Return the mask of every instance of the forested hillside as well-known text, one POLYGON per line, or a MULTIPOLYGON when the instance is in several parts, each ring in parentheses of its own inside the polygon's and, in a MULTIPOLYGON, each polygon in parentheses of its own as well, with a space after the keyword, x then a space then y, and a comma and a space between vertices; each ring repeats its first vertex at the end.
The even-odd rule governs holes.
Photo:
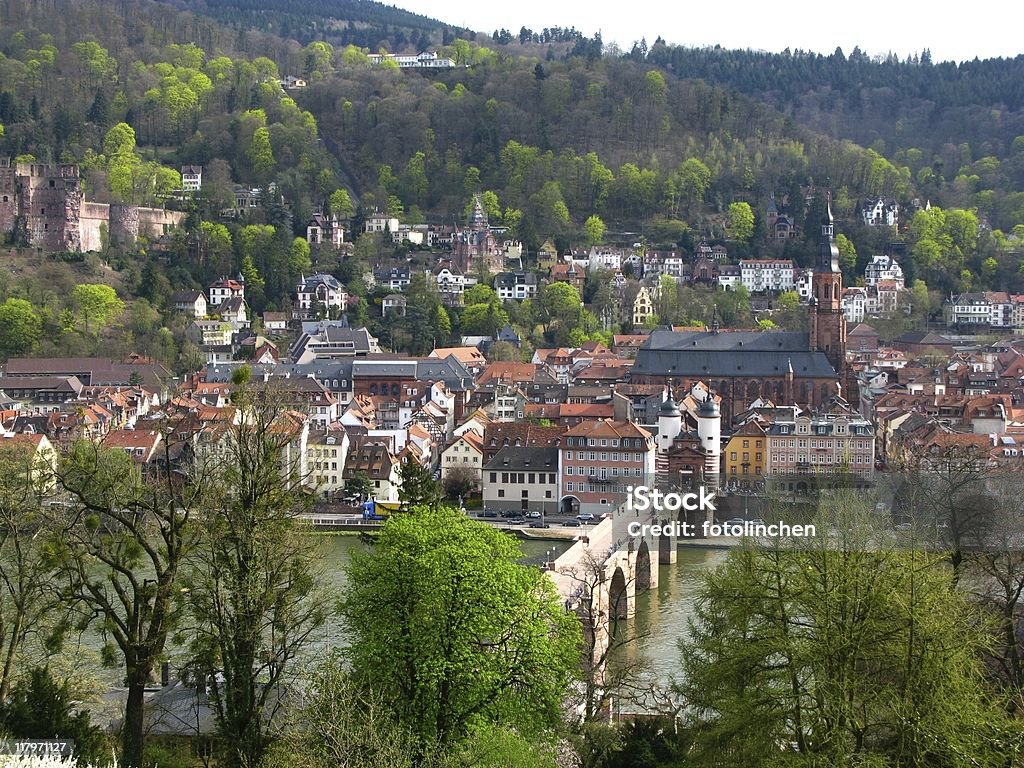
MULTIPOLYGON (((955 67, 920 60, 872 62, 861 56, 768 55, 668 48, 661 43, 620 56, 569 28, 451 40, 439 50, 457 63, 453 68, 420 73, 371 63, 366 47, 297 40, 257 29, 248 14, 278 7, 248 0, 234 27, 198 14, 228 12, 228 4, 210 0, 189 12, 149 0, 0 0, 0 155, 80 164, 89 200, 172 205, 181 165, 203 165, 203 194, 190 201, 187 227, 156 253, 144 243, 133 253, 113 247, 102 256, 121 273, 123 289, 164 310, 171 290, 201 286, 218 275, 243 272, 254 311, 286 307, 296 279, 317 258, 301 238, 313 211, 328 208, 347 219, 350 234, 375 207, 409 222, 463 222, 471 195, 480 193, 491 222, 523 242, 528 258, 550 237, 560 250, 608 240, 687 250, 702 238, 728 244, 730 257, 771 254, 810 263, 827 192, 839 218, 844 269, 852 282, 867 258, 895 238, 905 242, 905 272, 936 292, 1024 287, 1018 252, 1024 225, 1024 132, 1020 126, 1018 61, 981 62, 955 67), (875 196, 895 199, 903 211, 900 231, 860 224, 859 206, 875 196), (772 196, 801 233, 781 247, 768 248, 765 212, 772 196), (221 214, 234 203, 235 185, 260 191, 262 205, 235 219, 221 214), (278 81, 290 75, 309 85, 284 91, 278 81)), ((400 27, 433 36, 433 22, 372 4, 337 5, 339 22, 400 27)), ((357 294, 363 271, 382 257, 380 251, 358 246, 353 259, 328 266, 357 294)), ((300 2, 288 7, 308 21, 328 5, 300 2)), ((57 340, 62 306, 55 304, 46 312, 57 340)), ((408 37, 408 51, 424 42, 408 37)))
POLYGON ((448 44, 460 35, 461 30, 437 20, 409 12, 399 8, 370 0, 164 0, 175 7, 211 17, 233 27, 258 29, 306 43, 319 39, 342 45, 351 44, 374 49, 382 44, 400 50, 408 45, 421 51, 433 45, 448 44))

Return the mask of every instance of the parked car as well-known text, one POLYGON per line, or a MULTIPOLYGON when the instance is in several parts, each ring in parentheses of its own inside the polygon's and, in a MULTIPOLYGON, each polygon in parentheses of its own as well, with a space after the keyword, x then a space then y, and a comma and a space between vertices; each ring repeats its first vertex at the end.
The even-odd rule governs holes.
POLYGON ((526 522, 525 518, 518 516, 511 518, 507 521, 509 525, 520 525, 526 522))
POLYGON ((581 526, 581 522, 576 519, 566 519, 562 524, 563 526, 576 527, 581 526))
POLYGON ((480 514, 486 518, 498 518, 498 513, 494 510, 485 510, 480 514))
POLYGON ((529 511, 525 513, 525 517, 530 518, 541 518, 542 516, 541 512, 537 511, 529 511))
POLYGON ((540 521, 530 522, 529 526, 530 528, 543 529, 550 528, 551 526, 550 524, 541 522, 540 521))
POLYGON ((591 513, 579 513, 576 517, 577 520, 582 521, 593 521, 596 517, 591 513))

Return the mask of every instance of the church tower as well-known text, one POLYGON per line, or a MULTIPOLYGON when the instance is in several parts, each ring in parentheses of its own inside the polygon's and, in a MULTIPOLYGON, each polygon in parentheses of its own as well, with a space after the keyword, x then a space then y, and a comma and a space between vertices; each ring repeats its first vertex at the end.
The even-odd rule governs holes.
POLYGON ((842 274, 839 264, 839 253, 834 234, 834 220, 829 202, 822 222, 819 249, 812 282, 812 294, 809 305, 810 321, 810 340, 812 349, 823 352, 829 360, 842 382, 846 368, 846 322, 842 307, 842 274))

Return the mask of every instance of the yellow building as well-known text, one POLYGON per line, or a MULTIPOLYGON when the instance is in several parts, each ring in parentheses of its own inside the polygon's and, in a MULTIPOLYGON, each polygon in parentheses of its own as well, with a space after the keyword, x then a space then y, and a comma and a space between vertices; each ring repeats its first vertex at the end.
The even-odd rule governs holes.
POLYGON ((766 473, 767 463, 767 441, 764 428, 756 421, 751 420, 730 437, 724 453, 725 482, 729 485, 736 484, 740 486, 761 480, 766 473))

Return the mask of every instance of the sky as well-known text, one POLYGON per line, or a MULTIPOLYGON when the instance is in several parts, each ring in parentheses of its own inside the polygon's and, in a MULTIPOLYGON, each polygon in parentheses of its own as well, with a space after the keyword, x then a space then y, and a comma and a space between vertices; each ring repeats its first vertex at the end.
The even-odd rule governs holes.
POLYGON ((486 34, 505 27, 515 35, 523 25, 537 31, 549 26, 574 27, 589 37, 599 30, 605 43, 615 42, 626 51, 644 36, 650 46, 660 34, 668 43, 700 47, 719 44, 727 48, 746 48, 781 51, 788 47, 831 54, 838 45, 848 55, 856 45, 869 55, 895 53, 901 60, 928 47, 934 61, 957 61, 1024 54, 1024 41, 1006 3, 982 0, 956 6, 948 0, 930 4, 903 2, 822 4, 813 0, 791 0, 785 3, 757 2, 750 0, 699 0, 685 4, 668 0, 629 0, 625 2, 572 0, 516 0, 512 2, 489 2, 485 0, 384 0, 399 7, 486 34))

